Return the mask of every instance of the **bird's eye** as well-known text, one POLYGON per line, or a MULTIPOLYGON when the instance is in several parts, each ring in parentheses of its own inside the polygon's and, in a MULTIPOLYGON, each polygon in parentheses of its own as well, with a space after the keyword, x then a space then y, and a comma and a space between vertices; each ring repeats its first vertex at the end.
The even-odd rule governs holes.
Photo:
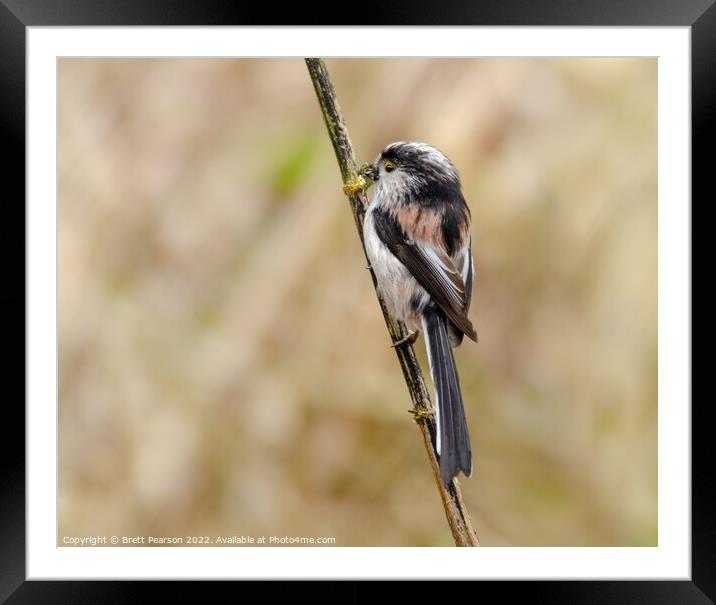
POLYGON ((387 161, 386 163, 385 161, 385 168, 386 172, 391 172, 395 169, 396 165, 392 162, 391 161, 387 161))

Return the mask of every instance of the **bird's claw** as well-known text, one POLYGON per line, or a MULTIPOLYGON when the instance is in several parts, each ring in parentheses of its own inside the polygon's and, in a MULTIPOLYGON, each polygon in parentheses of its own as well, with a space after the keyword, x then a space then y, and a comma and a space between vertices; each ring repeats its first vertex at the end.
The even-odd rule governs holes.
POLYGON ((407 344, 411 344, 415 343, 419 335, 419 330, 415 330, 410 332, 404 337, 393 343, 391 346, 393 348, 407 344))

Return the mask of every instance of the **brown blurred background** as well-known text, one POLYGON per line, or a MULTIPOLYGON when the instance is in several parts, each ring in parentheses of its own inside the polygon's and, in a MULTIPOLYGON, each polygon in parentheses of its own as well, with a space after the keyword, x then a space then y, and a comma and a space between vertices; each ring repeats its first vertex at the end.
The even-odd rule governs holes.
MULTIPOLYGON (((177 536, 287 535, 336 537, 336 545, 452 545, 418 430, 408 412, 410 401, 374 293, 325 128, 303 60, 100 60, 68 59, 59 61, 59 308, 60 536, 97 534, 177 536)), ((425 141, 442 149, 460 169, 472 217, 477 280, 471 317, 480 335, 479 345, 468 341, 456 352, 473 443, 474 477, 461 481, 482 545, 653 545, 657 544, 657 61, 652 59, 342 60, 328 62, 359 159, 371 161, 385 144, 404 139, 425 141)))

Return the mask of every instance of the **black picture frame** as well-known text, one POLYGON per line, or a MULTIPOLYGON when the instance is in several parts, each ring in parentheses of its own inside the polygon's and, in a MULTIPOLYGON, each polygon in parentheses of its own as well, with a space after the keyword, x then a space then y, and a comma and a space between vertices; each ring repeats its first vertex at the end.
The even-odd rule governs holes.
MULTIPOLYGON (((696 204, 692 202, 692 325, 698 319, 698 332, 692 329, 693 344, 711 342, 716 335, 716 297, 712 295, 706 278, 702 283, 694 279, 697 266, 703 275, 707 264, 704 211, 708 203, 705 192, 712 162, 707 144, 714 140, 716 117, 716 7, 713 0, 632 0, 627 2, 558 0, 527 2, 516 0, 485 0, 478 2, 415 0, 356 4, 354 12, 339 11, 326 2, 284 3, 279 10, 268 3, 236 3, 205 0, 122 2, 115 0, 0 0, 0 120, 3 144, 8 148, 3 173, 13 192, 5 197, 2 245, 4 278, 0 292, 0 309, 4 323, 4 373, 7 383, 23 380, 20 392, 25 395, 25 262, 6 262, 25 257, 25 181, 26 27, 50 25, 422 25, 691 26, 692 47, 692 198, 701 197, 700 221, 693 221, 696 204)), ((475 598, 484 598, 484 590, 497 590, 502 600, 525 598, 532 602, 567 603, 596 603, 705 604, 716 600, 716 474, 712 471, 709 409, 712 403, 692 396, 692 581, 555 581, 485 582, 476 590, 475 598)), ((25 414, 19 398, 6 396, 3 407, 2 466, 3 495, 0 499, 0 603, 125 603, 148 596, 153 582, 108 581, 98 582, 64 581, 25 581, 25 430, 25 414)), ((217 584, 166 583, 160 586, 165 598, 182 597, 204 601, 217 584)), ((364 583, 354 588, 325 589, 324 595, 356 601, 368 586, 364 583)), ((701 379, 692 384, 703 384, 709 358, 692 355, 693 367, 701 369, 701 379)))

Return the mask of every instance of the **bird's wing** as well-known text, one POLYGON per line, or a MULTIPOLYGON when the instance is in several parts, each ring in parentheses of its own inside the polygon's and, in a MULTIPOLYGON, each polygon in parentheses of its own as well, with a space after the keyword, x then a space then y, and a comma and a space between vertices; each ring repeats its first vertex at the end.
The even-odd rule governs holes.
POLYGON ((471 248, 471 237, 463 261, 463 269, 462 273, 466 291, 466 298, 465 313, 469 310, 471 302, 474 276, 474 265, 471 248))
POLYGON ((477 341, 477 335, 466 313, 469 299, 463 279, 453 261, 441 247, 429 243, 424 239, 413 239, 406 233, 398 219, 391 213, 382 209, 375 209, 374 214, 374 223, 378 236, 394 256, 400 260, 455 326, 472 340, 477 341))

